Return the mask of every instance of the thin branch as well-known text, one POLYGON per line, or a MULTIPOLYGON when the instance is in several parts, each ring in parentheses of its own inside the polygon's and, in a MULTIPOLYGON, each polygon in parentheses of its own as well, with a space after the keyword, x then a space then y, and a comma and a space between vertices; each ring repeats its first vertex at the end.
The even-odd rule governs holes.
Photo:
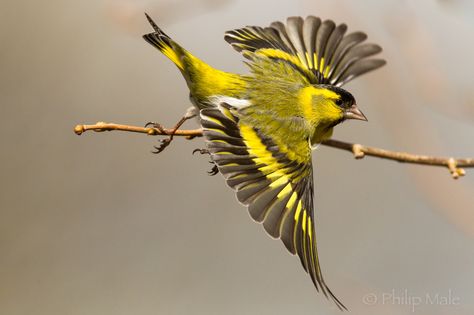
POLYGON ((331 139, 332 140, 327 140, 322 143, 324 145, 352 152, 356 159, 360 159, 366 156, 365 155, 406 163, 435 166, 440 166, 447 167, 454 179, 465 175, 465 170, 459 167, 469 168, 474 166, 474 158, 454 158, 438 157, 423 155, 419 155, 403 152, 399 152, 391 151, 359 144, 355 144, 331 139))
MULTIPOLYGON (((435 166, 440 166, 448 168, 453 178, 458 178, 465 175, 465 170, 460 167, 469 168, 474 166, 474 158, 453 158, 437 157, 422 155, 417 155, 409 153, 389 151, 383 149, 345 142, 337 140, 325 140, 322 144, 326 146, 340 149, 348 151, 352 153, 356 159, 361 159, 367 155, 384 159, 392 160, 404 163, 408 163, 435 166)), ((74 128, 74 132, 78 135, 90 130, 98 132, 119 130, 120 131, 143 133, 150 135, 172 135, 172 129, 160 129, 148 127, 142 127, 101 122, 91 125, 78 125, 74 128)), ((203 134, 201 129, 194 129, 192 130, 177 130, 174 136, 183 136, 189 139, 196 137, 201 137, 203 134)))
MULTIPOLYGON (((84 132, 91 130, 98 132, 111 131, 123 131, 141 133, 145 133, 149 135, 170 135, 173 133, 173 129, 160 129, 149 127, 143 127, 110 123, 98 122, 93 125, 78 125, 74 128, 74 132, 78 135, 80 135, 84 132)), ((193 130, 176 130, 174 133, 175 136, 184 136, 189 139, 196 137, 200 137, 203 135, 201 129, 197 129, 193 130)))

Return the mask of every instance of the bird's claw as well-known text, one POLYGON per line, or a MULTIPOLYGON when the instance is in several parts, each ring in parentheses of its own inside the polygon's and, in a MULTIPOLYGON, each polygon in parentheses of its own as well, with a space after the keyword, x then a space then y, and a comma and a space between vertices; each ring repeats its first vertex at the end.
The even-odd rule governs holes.
POLYGON ((165 138, 167 139, 163 139, 159 140, 160 144, 158 146, 154 146, 154 150, 151 152, 154 154, 158 154, 162 152, 171 142, 171 139, 169 138, 165 138))
POLYGON ((201 154, 209 154, 210 156, 210 153, 208 149, 202 149, 198 148, 192 151, 192 153, 193 155, 198 152, 201 154))
MULTIPOLYGON (((217 166, 213 161, 209 161, 210 164, 213 164, 213 166, 211 170, 207 172, 210 176, 212 176, 216 175, 219 171, 219 170, 217 166)), ((195 153, 205 154, 209 154, 210 156, 210 151, 207 149, 202 149, 198 148, 192 151, 193 156, 195 153)))
POLYGON ((152 121, 150 121, 145 124, 145 128, 149 128, 149 127, 157 129, 162 132, 166 131, 165 130, 165 129, 162 124, 157 123, 152 121))
MULTIPOLYGON (((159 145, 155 146, 154 147, 153 145, 154 149, 152 152, 154 154, 158 154, 162 152, 171 142, 173 139, 173 134, 172 134, 167 137, 169 138, 159 140, 159 145)), ((160 123, 154 122, 147 122, 144 127, 147 128, 153 128, 159 130, 162 134, 166 134, 166 130, 160 123)))
POLYGON ((187 111, 183 117, 178 121, 172 129, 165 129, 161 124, 154 122, 149 122, 145 124, 145 128, 152 128, 156 130, 149 130, 147 134, 154 135, 158 134, 163 135, 168 135, 168 139, 163 139, 159 141, 161 143, 157 146, 154 146, 154 151, 151 153, 157 154, 163 151, 172 141, 174 136, 178 129, 182 126, 184 122, 196 116, 197 114, 196 108, 192 107, 187 110, 187 111), (159 133, 156 132, 158 129, 159 133))
POLYGON ((214 164, 211 170, 207 172, 210 176, 212 176, 216 175, 219 171, 218 167, 216 167, 218 166, 214 164))

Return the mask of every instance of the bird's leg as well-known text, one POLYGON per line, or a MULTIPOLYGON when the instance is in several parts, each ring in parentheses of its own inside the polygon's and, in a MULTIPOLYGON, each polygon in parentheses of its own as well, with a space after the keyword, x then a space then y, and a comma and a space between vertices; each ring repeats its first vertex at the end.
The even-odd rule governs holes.
MULTIPOLYGON (((154 146, 154 151, 151 153, 157 154, 163 151, 172 141, 174 137, 176 131, 188 120, 197 116, 197 111, 195 107, 190 107, 186 112, 182 118, 176 123, 169 133, 168 132, 169 137, 164 139, 159 140, 160 144, 158 146, 154 146)), ((152 127, 157 129, 161 132, 166 134, 165 129, 161 124, 154 122, 148 122, 144 127, 152 127)))
MULTIPOLYGON (((210 164, 213 164, 213 166, 211 170, 207 172, 210 176, 212 176, 216 175, 219 171, 217 166, 213 161, 209 161, 210 164)), ((194 154, 198 152, 198 153, 203 154, 209 154, 210 156, 210 153, 208 149, 198 149, 200 148, 193 150, 192 154, 194 155, 194 154)))

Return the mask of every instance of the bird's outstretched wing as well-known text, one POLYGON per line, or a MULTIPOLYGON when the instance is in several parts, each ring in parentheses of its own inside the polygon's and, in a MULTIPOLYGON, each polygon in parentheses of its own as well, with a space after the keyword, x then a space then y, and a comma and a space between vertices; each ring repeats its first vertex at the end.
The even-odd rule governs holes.
POLYGON ((331 20, 320 21, 322 19, 309 15, 306 19, 299 17, 289 17, 285 26, 282 22, 274 22, 268 27, 249 26, 239 29, 229 31, 225 33, 225 40, 246 57, 251 59, 253 54, 262 55, 287 62, 299 70, 314 84, 331 84, 337 86, 341 86, 358 76, 383 66, 386 62, 382 59, 369 58, 382 51, 381 47, 375 44, 363 43, 368 36, 362 32, 355 32, 346 35, 347 27, 344 23, 337 25, 331 20))
MULTIPOLYGON (((201 110, 200 116, 207 147, 220 172, 224 175, 228 185, 236 191, 237 198, 242 204, 246 205, 251 216, 254 220, 262 224, 267 233, 273 237, 281 239, 290 253, 298 255, 304 268, 309 274, 317 290, 321 290, 325 295, 333 300, 339 308, 345 309, 344 305, 340 302, 327 286, 322 276, 317 252, 315 230, 314 225, 315 221, 313 209, 313 175, 311 157, 311 149, 307 138, 300 138, 300 141, 283 143, 250 123, 243 114, 245 109, 238 110, 225 103, 221 103, 216 107, 201 110)), ((292 128, 297 128, 298 122, 292 122, 292 128)))

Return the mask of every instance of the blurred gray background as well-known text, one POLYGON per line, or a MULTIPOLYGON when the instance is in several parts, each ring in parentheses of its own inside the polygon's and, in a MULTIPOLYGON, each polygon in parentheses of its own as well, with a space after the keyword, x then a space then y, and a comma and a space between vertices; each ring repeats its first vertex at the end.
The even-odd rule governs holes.
MULTIPOLYGON (((164 56, 140 39, 142 34, 151 30, 142 13, 146 10, 176 41, 212 65, 228 71, 246 72, 241 57, 223 41, 223 32, 246 25, 265 25, 292 15, 315 15, 347 23, 351 31, 362 30, 369 34, 369 40, 383 45, 388 65, 347 85, 368 117, 370 123, 348 122, 337 128, 334 138, 397 150, 438 155, 474 156, 474 117, 473 62, 474 6, 472 1, 399 0, 383 1, 270 1, 230 0, 170 1, 120 0, 84 1, 1 1, 0 6, 0 136, 1 140, 0 239, 0 314, 318 314, 340 314, 336 307, 315 291, 309 277, 303 271, 297 258, 288 255, 280 242, 269 239, 261 227, 253 223, 220 176, 208 177, 208 157, 190 155, 193 149, 204 146, 201 138, 190 142, 180 138, 159 157, 149 153, 158 138, 128 133, 87 133, 78 138, 72 131, 75 124, 103 121, 141 125, 152 119, 171 126, 189 105, 186 86, 178 71, 164 56)), ((323 273, 329 285, 354 314, 474 314, 474 171, 469 169, 466 177, 454 182, 446 169, 399 164, 372 158, 357 161, 345 152, 321 146, 315 153, 317 235, 323 273)))

